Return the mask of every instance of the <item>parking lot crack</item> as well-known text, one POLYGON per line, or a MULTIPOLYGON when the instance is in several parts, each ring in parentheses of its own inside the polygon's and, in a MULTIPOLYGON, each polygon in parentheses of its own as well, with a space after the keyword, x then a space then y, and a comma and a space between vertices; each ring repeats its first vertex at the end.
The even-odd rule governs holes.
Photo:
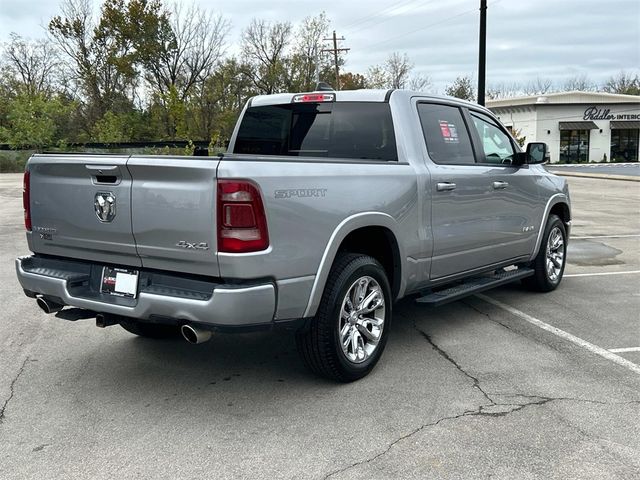
POLYGON ((513 331, 514 331, 514 329, 508 325, 499 321, 495 319, 488 313, 481 310, 472 304, 462 299, 462 303, 479 314, 487 318, 491 322, 501 326, 508 330, 513 331))
POLYGON ((324 476, 324 480, 349 470, 375 461, 386 455, 399 443, 415 435, 428 428, 436 426, 445 421, 454 421, 466 417, 503 417, 531 406, 536 406, 543 405, 556 399, 545 397, 536 397, 536 401, 520 404, 507 404, 495 403, 487 396, 491 403, 490 405, 484 405, 472 410, 467 410, 460 414, 447 416, 440 418, 436 421, 424 424, 397 438, 388 444, 383 450, 368 458, 350 464, 346 466, 331 472, 324 476))
POLYGON ((0 410, 0 423, 3 423, 5 415, 5 412, 10 402, 13 398, 15 393, 15 385, 18 380, 24 371, 27 363, 31 357, 27 356, 16 374, 12 380, 9 387, 9 396, 4 402, 0 410))
POLYGON ((491 405, 495 405, 494 401, 481 386, 479 379, 468 372, 454 359, 445 351, 435 343, 431 337, 414 323, 414 327, 440 356, 449 362, 459 371, 473 382, 473 387, 480 391, 485 398, 489 401, 491 405))
POLYGON ((475 409, 477 410, 465 411, 464 413, 456 415, 443 417, 433 422, 422 425, 392 441, 380 452, 367 459, 355 462, 340 469, 331 472, 324 476, 324 480, 359 466, 370 463, 387 454, 396 444, 417 434, 426 428, 436 426, 444 421, 458 419, 469 415, 476 414, 480 409, 475 409))

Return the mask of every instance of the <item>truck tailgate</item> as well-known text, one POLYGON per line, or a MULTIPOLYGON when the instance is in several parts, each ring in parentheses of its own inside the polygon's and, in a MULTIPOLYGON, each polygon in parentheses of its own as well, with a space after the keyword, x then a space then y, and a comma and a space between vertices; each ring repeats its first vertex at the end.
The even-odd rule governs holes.
POLYGON ((131 228, 131 178, 126 166, 128 156, 70 155, 35 155, 29 160, 31 208, 33 231, 29 237, 30 249, 38 253, 86 259, 101 262, 134 266, 141 266, 131 228))
POLYGON ((132 227, 139 255, 143 266, 149 268, 212 276, 219 276, 217 256, 216 203, 216 173, 219 160, 215 157, 132 156, 126 164, 133 180, 132 189, 132 227))

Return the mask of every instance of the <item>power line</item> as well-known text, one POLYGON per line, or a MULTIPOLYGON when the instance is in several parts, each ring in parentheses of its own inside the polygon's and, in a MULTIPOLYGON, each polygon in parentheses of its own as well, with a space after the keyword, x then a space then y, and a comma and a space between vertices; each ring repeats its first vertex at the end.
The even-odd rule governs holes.
MULTIPOLYGON (((455 15, 448 17, 436 22, 429 24, 423 26, 400 35, 378 42, 368 45, 368 48, 375 47, 373 46, 383 45, 397 39, 405 37, 412 34, 426 29, 435 26, 440 25, 449 21, 477 11, 474 7, 473 9, 467 10, 455 15)), ((489 5, 494 5, 500 2, 502 0, 496 0, 489 5)))
POLYGON ((348 30, 351 27, 359 25, 365 23, 370 19, 378 17, 390 12, 402 6, 412 3, 417 0, 402 0, 391 5, 387 7, 382 10, 366 16, 356 20, 344 26, 343 28, 348 30))
MULTIPOLYGON (((352 34, 355 33, 372 28, 395 18, 395 17, 391 15, 387 15, 386 17, 372 23, 366 26, 366 23, 351 30, 347 31, 352 34)), ((405 5, 399 5, 395 8, 386 13, 390 14, 402 8, 407 7, 416 0, 411 0, 405 5)), ((422 0, 411 7, 417 7, 425 4, 429 1, 422 0)))

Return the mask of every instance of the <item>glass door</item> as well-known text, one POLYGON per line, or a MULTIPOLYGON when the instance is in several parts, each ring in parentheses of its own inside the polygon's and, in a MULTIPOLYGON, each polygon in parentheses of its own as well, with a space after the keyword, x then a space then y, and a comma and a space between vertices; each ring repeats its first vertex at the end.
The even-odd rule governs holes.
POLYGON ((589 143, 589 130, 561 130, 560 147, 560 161, 566 163, 584 163, 588 161, 589 143))

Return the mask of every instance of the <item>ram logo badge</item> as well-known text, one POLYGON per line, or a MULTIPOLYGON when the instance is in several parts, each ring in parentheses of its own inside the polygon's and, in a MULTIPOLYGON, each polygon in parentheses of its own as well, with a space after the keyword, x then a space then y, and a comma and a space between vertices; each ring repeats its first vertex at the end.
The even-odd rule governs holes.
POLYGON ((182 248, 188 249, 203 250, 209 250, 209 246, 208 243, 204 242, 196 243, 189 242, 182 240, 177 243, 176 246, 182 248))
POLYGON ((115 218, 116 212, 116 196, 111 192, 99 192, 95 194, 94 207, 96 215, 100 222, 105 223, 111 222, 115 218))

